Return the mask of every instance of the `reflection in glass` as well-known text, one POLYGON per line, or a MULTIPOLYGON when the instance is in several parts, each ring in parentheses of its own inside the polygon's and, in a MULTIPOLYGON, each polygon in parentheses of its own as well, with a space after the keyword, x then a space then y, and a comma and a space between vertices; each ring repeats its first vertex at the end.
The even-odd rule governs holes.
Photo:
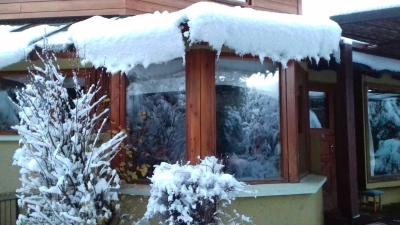
POLYGON ((152 65, 146 69, 139 66, 135 67, 128 75, 129 84, 127 88, 127 108, 128 144, 127 159, 126 163, 127 171, 124 177, 128 182, 146 178, 152 174, 153 166, 165 162, 174 163, 185 159, 185 88, 184 69, 182 60, 176 60, 165 64, 156 65, 152 65))
POLYGON ((370 161, 370 172, 371 176, 394 175, 400 175, 400 95, 395 93, 387 93, 370 90, 368 93, 368 120, 369 124, 368 135, 369 157, 370 161))
POLYGON ((327 128, 329 127, 328 120, 327 96, 325 92, 313 91, 309 91, 309 98, 310 112, 309 110, 310 118, 310 128, 327 128))
POLYGON ((276 179, 280 178, 280 158, 281 154, 280 147, 279 84, 279 72, 271 65, 265 64, 261 64, 257 61, 233 60, 222 59, 218 61, 216 73, 217 117, 217 149, 224 160, 226 165, 226 171, 234 175, 241 180, 257 180, 276 179))
POLYGON ((16 91, 20 88, 24 86, 21 82, 0 78, 0 131, 6 131, 8 132, 13 131, 12 126, 18 124, 19 122, 18 110, 16 104, 16 91))

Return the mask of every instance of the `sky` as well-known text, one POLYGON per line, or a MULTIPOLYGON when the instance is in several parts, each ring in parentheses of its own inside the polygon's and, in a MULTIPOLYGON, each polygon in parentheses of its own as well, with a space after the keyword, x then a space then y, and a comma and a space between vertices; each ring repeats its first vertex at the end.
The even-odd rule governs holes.
POLYGON ((393 6, 400 6, 400 0, 302 0, 303 4, 303 13, 304 15, 320 17, 328 17, 334 15, 345 13, 348 13, 356 11, 361 11, 380 8, 385 8, 393 6))

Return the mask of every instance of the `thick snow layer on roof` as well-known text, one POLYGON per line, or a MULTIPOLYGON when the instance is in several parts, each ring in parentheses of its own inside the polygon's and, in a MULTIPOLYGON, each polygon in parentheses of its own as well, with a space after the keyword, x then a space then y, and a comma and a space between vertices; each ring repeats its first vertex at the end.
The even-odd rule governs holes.
POLYGON ((371 55, 359 52, 354 52, 353 50, 353 62, 354 62, 366 65, 377 71, 387 70, 395 72, 400 72, 400 60, 393 59, 389 58, 371 55))
POLYGON ((291 59, 300 60, 308 57, 317 59, 324 58, 329 60, 330 54, 334 54, 338 52, 341 30, 339 26, 334 22, 329 20, 317 20, 308 17, 295 15, 259 11, 248 8, 232 7, 211 3, 199 3, 191 6, 183 11, 188 20, 189 30, 189 40, 192 42, 208 42, 215 50, 220 51, 223 46, 233 49, 238 55, 249 54, 259 56, 260 58, 267 57, 273 60, 285 64, 291 59))
POLYGON ((141 64, 146 67, 152 63, 162 63, 178 57, 184 57, 184 53, 185 49, 179 24, 180 19, 176 13, 156 13, 140 15, 121 19, 108 19, 101 17, 93 17, 87 20, 71 25, 68 31, 71 37, 80 57, 98 67, 105 66, 110 72, 114 73, 120 71, 127 72, 136 65, 141 64))
POLYGON ((61 51, 65 50, 68 46, 73 44, 72 40, 71 40, 69 35, 67 31, 60 31, 48 37, 44 40, 41 40, 35 43, 38 46, 42 48, 43 48, 45 44, 48 48, 49 48, 55 51, 61 51))
POLYGON ((34 27, 25 30, 21 32, 9 32, 13 29, 11 26, 0 26, 0 43, 2 43, 0 46, 0 68, 2 68, 25 59, 27 54, 32 51, 35 46, 30 43, 33 41, 44 36, 48 33, 53 31, 58 28, 55 26, 42 25, 34 27))
MULTIPOLYGON (((108 19, 97 16, 74 24, 69 27, 68 31, 55 40, 58 46, 62 46, 63 42, 73 43, 82 59, 98 67, 105 66, 112 74, 119 71, 127 72, 137 65, 142 65, 146 67, 151 64, 159 64, 177 58, 184 57, 186 48, 184 38, 191 45, 198 43, 207 43, 219 53, 224 46, 233 50, 239 55, 250 54, 262 58, 267 57, 284 65, 290 60, 300 60, 306 58, 313 58, 317 61, 321 58, 329 59, 331 54, 338 55, 341 30, 336 23, 328 19, 315 19, 303 16, 267 12, 238 7, 231 7, 219 4, 207 2, 200 2, 180 11, 171 13, 166 12, 162 13, 147 14, 124 18, 119 18, 108 19), (185 22, 190 29, 183 35, 181 26, 185 22)), ((27 50, 27 39, 32 40, 34 35, 28 35, 25 30, 23 35, 30 38, 17 37, 8 35, 13 42, 8 41, 3 43, 17 43, 0 50, 1 58, 10 58, 5 52, 11 52, 15 53, 15 49, 22 50, 27 50), (15 41, 20 39, 24 41, 15 41)), ((16 56, 1 62, 0 67, 22 58, 20 52, 16 56)))
POLYGON ((308 57, 318 59, 322 57, 329 59, 330 55, 338 52, 341 30, 337 24, 330 20, 315 20, 302 16, 264 12, 246 8, 224 6, 216 3, 200 2, 180 11, 172 13, 160 13, 141 15, 118 20, 99 17, 94 17, 85 21, 72 25, 69 30, 75 45, 78 49, 79 55, 96 66, 105 66, 112 72, 122 71, 126 72, 137 64, 147 66, 152 63, 160 63, 184 56, 185 47, 179 25, 183 22, 187 22, 189 30, 185 35, 189 40, 191 44, 202 42, 206 42, 219 53, 223 46, 233 49, 238 55, 251 54, 261 58, 268 57, 285 65, 289 59, 301 60, 308 57))

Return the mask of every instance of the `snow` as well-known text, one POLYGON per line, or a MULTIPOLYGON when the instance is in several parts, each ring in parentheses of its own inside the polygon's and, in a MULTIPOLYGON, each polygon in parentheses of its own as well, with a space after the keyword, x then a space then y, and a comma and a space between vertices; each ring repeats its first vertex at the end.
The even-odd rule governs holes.
POLYGON ((366 11, 396 7, 400 7, 400 0, 333 0, 303 0, 303 14, 309 16, 324 18, 329 17, 334 15, 347 14, 366 11))
POLYGON ((18 204, 21 209, 18 218, 17 224, 41 224, 86 225, 105 224, 111 219, 112 215, 119 207, 118 193, 120 180, 116 171, 111 168, 111 161, 118 152, 121 143, 126 135, 120 132, 103 143, 99 138, 106 121, 106 111, 96 110, 106 97, 97 96, 99 89, 93 86, 85 92, 82 91, 77 78, 74 78, 74 88, 77 98, 71 99, 64 84, 65 78, 57 69, 54 59, 50 56, 42 58, 43 67, 32 67, 30 74, 31 81, 17 94, 20 121, 19 125, 13 126, 20 136, 20 147, 15 151, 13 164, 20 167, 20 175, 21 187, 16 190, 18 198, 18 204))
POLYGON ((18 119, 18 110, 15 104, 11 99, 8 92, 4 90, 0 90, 0 130, 5 131, 7 131, 11 130, 11 126, 17 124, 19 120, 18 119))
POLYGON ((309 117, 310 123, 310 128, 322 128, 321 122, 319 120, 316 114, 313 110, 310 109, 309 111, 310 119, 309 117))
POLYGON ((193 5, 182 11, 188 19, 189 33, 189 39, 191 43, 208 42, 212 48, 219 52, 221 51, 223 46, 233 49, 238 55, 250 54, 255 56, 259 56, 262 62, 265 56, 284 65, 291 59, 300 60, 308 57, 316 59, 317 61, 321 58, 330 59, 330 54, 337 54, 339 51, 339 44, 341 33, 340 27, 333 21, 326 19, 316 20, 309 17, 287 14, 258 11, 250 8, 230 7, 218 4, 201 2, 193 5))
POLYGON ((271 63, 266 63, 262 64, 255 60, 232 60, 222 59, 217 62, 216 69, 216 97, 217 107, 216 109, 218 117, 217 122, 217 129, 220 137, 217 141, 217 146, 225 163, 226 167, 225 172, 232 174, 238 179, 245 181, 250 181, 272 179, 279 179, 280 175, 280 151, 279 128, 279 76, 277 68, 271 63))
POLYGON ((376 165, 375 170, 381 173, 388 174, 400 174, 400 140, 398 136, 397 138, 395 138, 384 140, 380 143, 379 148, 376 152, 375 155, 376 165))
POLYGON ((169 61, 176 58, 184 57, 185 48, 183 43, 181 31, 179 27, 180 19, 176 13, 156 13, 152 14, 146 14, 120 19, 108 19, 97 16, 74 24, 69 28, 68 32, 71 37, 80 57, 97 67, 105 67, 112 73, 116 73, 119 71, 127 72, 135 66, 140 65, 146 67, 153 63, 157 64, 169 61))
POLYGON ((400 174, 400 99, 399 94, 393 93, 378 92, 371 90, 368 93, 368 114, 369 130, 368 136, 371 176, 389 175, 396 175, 400 174))
POLYGON ((20 32, 10 32, 15 27, 9 26, 0 26, 0 43, 2 43, 0 49, 0 68, 13 64, 25 59, 28 54, 34 49, 34 45, 31 44, 31 42, 37 39, 42 37, 48 33, 53 31, 58 28, 57 26, 39 25, 40 26, 33 27, 20 32))
MULTIPOLYGON (((74 24, 69 27, 68 31, 58 35, 55 41, 58 46, 69 43, 73 43, 77 49, 79 55, 85 62, 90 63, 97 67, 106 67, 111 73, 126 72, 138 65, 146 67, 152 64, 158 64, 178 58, 185 58, 185 41, 190 45, 207 42, 216 52, 221 53, 223 46, 232 49, 239 55, 250 54, 258 57, 262 60, 267 57, 284 65, 290 60, 300 60, 306 58, 313 58, 317 61, 321 58, 329 59, 331 54, 338 55, 341 30, 336 23, 328 19, 316 20, 312 18, 303 16, 259 11, 248 8, 232 7, 210 2, 200 2, 180 11, 170 13, 166 12, 140 15, 126 18, 113 18, 109 19, 97 16, 88 19, 74 24), (182 34, 182 26, 185 22, 190 29, 182 34)), ((20 60, 32 49, 27 47, 29 42, 34 37, 27 31, 22 32, 24 37, 17 37, 4 31, 9 40, 0 39, 4 43, 15 43, 0 50, 1 61, 0 68, 20 60)))
POLYGON ((400 72, 400 60, 393 59, 389 58, 371 55, 364 53, 353 51, 353 62, 354 62, 366 65, 377 71, 387 70, 395 72, 400 72))
MULTIPOLYGON (((176 224, 191 224, 195 225, 202 224, 210 224, 203 220, 210 219, 201 216, 210 215, 208 210, 217 210, 211 217, 218 217, 219 211, 214 206, 227 207, 234 199, 234 193, 239 192, 244 190, 245 184, 238 181, 231 175, 222 173, 223 165, 219 163, 215 157, 206 157, 199 165, 180 164, 178 163, 174 164, 162 163, 155 168, 153 176, 150 178, 151 182, 151 186, 150 197, 144 219, 150 219, 160 215, 165 224, 171 225, 176 224)), ((243 217, 244 221, 250 221, 248 217, 243 217)))

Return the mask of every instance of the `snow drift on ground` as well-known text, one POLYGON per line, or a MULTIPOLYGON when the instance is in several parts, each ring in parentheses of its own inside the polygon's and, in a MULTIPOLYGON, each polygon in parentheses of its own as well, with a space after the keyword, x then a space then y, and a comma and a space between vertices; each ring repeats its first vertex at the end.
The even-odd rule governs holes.
MULTIPOLYGON (((219 53, 223 46, 233 49, 239 55, 249 54, 263 58, 268 57, 285 65, 290 59, 299 60, 309 57, 318 60, 322 58, 329 59, 331 54, 338 55, 341 32, 340 27, 334 22, 328 19, 314 19, 302 16, 259 11, 248 8, 233 7, 207 2, 200 2, 180 11, 171 13, 165 12, 161 13, 147 14, 124 18, 116 18, 108 19, 101 17, 95 17, 73 24, 65 34, 73 43, 77 49, 80 57, 86 62, 91 62, 95 67, 105 66, 110 72, 115 73, 119 71, 126 72, 135 66, 140 64, 146 67, 153 63, 162 63, 185 55, 185 39, 191 44, 206 42, 219 53), (187 24, 189 31, 182 33, 182 24, 187 24)), ((11 47, 15 52, 25 48, 28 43, 16 41, 21 44, 11 47)), ((0 68, 24 58, 19 54, 18 60, 7 61, 1 60, 0 68)), ((8 58, 7 54, 10 50, 1 47, 0 53, 3 57, 8 58)))

